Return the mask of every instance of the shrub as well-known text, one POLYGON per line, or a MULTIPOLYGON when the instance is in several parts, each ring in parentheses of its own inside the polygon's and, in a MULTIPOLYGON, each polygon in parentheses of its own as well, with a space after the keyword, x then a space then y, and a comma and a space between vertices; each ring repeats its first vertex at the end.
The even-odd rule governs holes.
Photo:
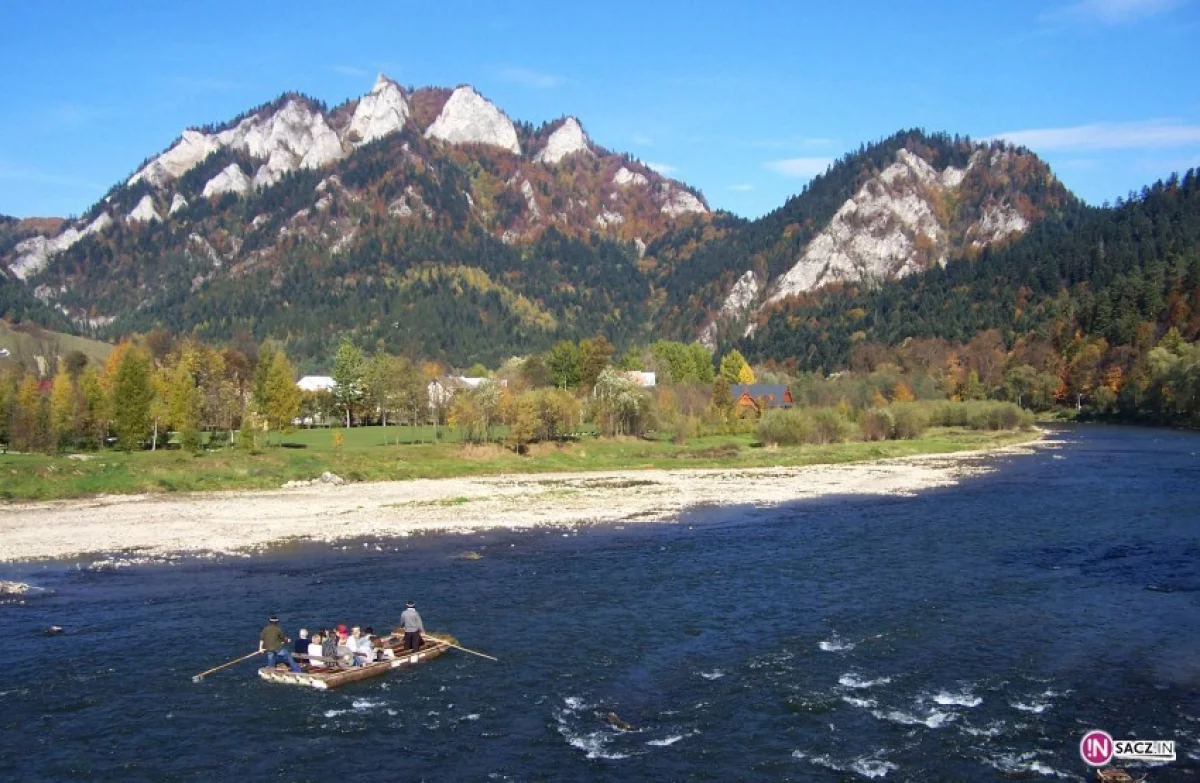
POLYGON ((793 409, 791 410, 770 410, 759 420, 756 432, 759 441, 766 445, 797 445, 812 442, 814 428, 812 418, 806 411, 793 409))
POLYGON ((813 428, 814 442, 821 444, 844 442, 847 438, 850 430, 850 422, 837 409, 820 409, 813 415, 813 428))
POLYGON ((882 441, 893 437, 895 422, 892 412, 886 408, 876 408, 865 411, 862 415, 859 422, 863 441, 882 441))
POLYGON ((892 437, 896 439, 911 439, 919 437, 924 433, 930 424, 931 418, 926 406, 919 403, 895 403, 889 407, 893 418, 892 437))
POLYGON ((935 425, 965 427, 976 430, 1006 430, 1030 427, 1033 423, 1033 417, 1031 413, 1010 402, 988 401, 971 401, 967 402, 943 402, 932 408, 931 423, 935 425))

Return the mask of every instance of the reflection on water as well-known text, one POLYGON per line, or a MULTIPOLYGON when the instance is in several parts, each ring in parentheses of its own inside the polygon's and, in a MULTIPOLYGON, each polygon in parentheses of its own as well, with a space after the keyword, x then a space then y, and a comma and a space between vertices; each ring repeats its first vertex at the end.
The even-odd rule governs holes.
POLYGON ((787 508, 703 510, 676 524, 401 539, 287 550, 266 557, 94 570, 52 566, 5 567, 0 574, 49 588, 32 601, 0 607, 10 646, 21 662, 0 674, 0 768, 32 778, 123 779, 212 776, 230 771, 305 779, 381 772, 453 779, 710 778, 958 780, 1086 778, 1076 745, 1086 729, 1104 728, 1117 737, 1176 739, 1179 762, 1147 770, 1154 781, 1195 779, 1200 763, 1200 436, 1149 430, 1082 428, 1064 431, 1062 448, 996 458, 998 471, 913 497, 830 499, 787 508), (342 622, 386 627, 412 597, 429 624, 501 659, 498 664, 461 654, 327 694, 259 683, 250 664, 192 683, 189 675, 253 649, 262 619, 277 611, 290 631, 342 622), (39 635, 52 623, 67 629, 61 637, 39 635))

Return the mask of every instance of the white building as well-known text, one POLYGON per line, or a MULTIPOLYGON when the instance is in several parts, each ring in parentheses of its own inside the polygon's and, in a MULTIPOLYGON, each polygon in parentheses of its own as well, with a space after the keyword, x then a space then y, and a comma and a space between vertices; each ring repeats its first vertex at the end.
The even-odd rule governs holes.
POLYGON ((621 375, 635 384, 640 387, 647 388, 651 388, 656 386, 656 373, 652 372, 636 371, 623 371, 621 375))
POLYGON ((297 386, 303 391, 307 392, 328 391, 332 391, 335 386, 333 378, 329 376, 304 376, 297 382, 297 386))
MULTIPOLYGON (((457 391, 476 388, 482 383, 491 379, 483 377, 443 376, 430 381, 427 388, 430 409, 435 409, 447 405, 457 391)), ((507 380, 501 380, 496 383, 502 388, 507 388, 507 380)))

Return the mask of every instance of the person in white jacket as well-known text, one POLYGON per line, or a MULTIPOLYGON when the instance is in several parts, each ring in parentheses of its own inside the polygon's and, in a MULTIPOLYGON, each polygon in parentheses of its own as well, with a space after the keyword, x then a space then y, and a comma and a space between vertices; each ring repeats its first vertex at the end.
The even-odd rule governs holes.
POLYGON ((314 633, 310 639, 307 649, 308 661, 311 668, 325 668, 326 662, 318 659, 322 657, 322 648, 323 637, 321 633, 314 633))

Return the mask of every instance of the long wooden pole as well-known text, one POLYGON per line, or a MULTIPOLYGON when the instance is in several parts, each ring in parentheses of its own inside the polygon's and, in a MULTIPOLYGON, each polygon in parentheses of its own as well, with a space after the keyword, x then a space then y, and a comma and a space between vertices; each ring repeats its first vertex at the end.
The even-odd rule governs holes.
POLYGON ((207 675, 234 665, 262 653, 261 649, 253 652, 223 664, 200 673, 192 677, 192 682, 199 682, 207 675))
POLYGON ((426 637, 432 640, 477 656, 485 658, 494 661, 498 661, 498 658, 461 646, 442 638, 426 634, 426 637))

